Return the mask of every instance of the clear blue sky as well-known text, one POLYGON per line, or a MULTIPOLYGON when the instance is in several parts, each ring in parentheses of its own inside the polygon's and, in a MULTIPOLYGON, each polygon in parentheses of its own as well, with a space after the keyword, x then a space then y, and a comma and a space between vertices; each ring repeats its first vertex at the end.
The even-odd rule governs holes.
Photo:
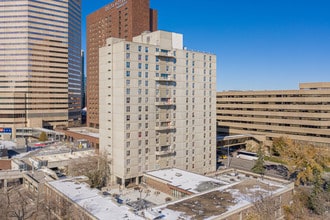
MULTIPOLYGON (((184 45, 191 49, 210 52, 217 54, 217 90, 259 90, 282 89, 297 89, 299 82, 330 82, 330 0, 202 0, 198 1, 186 0, 150 0, 151 8, 158 9, 158 29, 176 32, 184 34, 184 45)), ((83 46, 85 50, 85 20, 87 15, 112 1, 113 0, 82 0, 83 38, 83 46)))

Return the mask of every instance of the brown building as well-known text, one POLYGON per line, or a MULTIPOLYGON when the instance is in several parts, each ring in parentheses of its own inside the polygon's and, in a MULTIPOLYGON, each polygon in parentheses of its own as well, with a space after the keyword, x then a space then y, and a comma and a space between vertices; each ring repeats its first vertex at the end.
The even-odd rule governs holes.
POLYGON ((10 170, 11 168, 11 160, 5 159, 0 159, 0 170, 10 170))
POLYGON ((111 37, 124 38, 127 40, 131 41, 133 37, 139 35, 145 31, 153 31, 157 30, 157 11, 150 9, 150 0, 117 0, 92 13, 87 18, 87 126, 97 128, 99 127, 99 97, 98 93, 99 87, 99 48, 106 46, 106 39, 111 37))
POLYGON ((324 82, 322 83, 301 83, 299 90, 252 91, 226 91, 217 93, 217 113, 218 135, 225 135, 249 134, 263 138, 266 144, 269 146, 274 138, 284 136, 297 141, 310 143, 319 146, 330 147, 330 137, 330 82, 324 82))
POLYGON ((76 128, 69 128, 65 130, 58 130, 65 134, 65 137, 68 141, 76 143, 83 140, 87 142, 88 142, 89 147, 99 149, 99 136, 98 129, 92 128, 82 128, 78 127, 76 128))

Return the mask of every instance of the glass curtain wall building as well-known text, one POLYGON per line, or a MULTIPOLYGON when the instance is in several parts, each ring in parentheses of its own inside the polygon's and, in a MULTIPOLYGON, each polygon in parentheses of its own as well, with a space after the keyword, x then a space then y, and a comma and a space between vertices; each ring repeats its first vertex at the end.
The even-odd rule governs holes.
POLYGON ((69 14, 68 32, 69 30, 68 41, 68 57, 69 61, 68 63, 69 85, 68 89, 69 95, 69 124, 79 124, 81 119, 81 111, 82 95, 81 91, 82 83, 82 77, 81 48, 81 7, 80 0, 69 0, 68 3, 69 11, 68 16, 69 14))

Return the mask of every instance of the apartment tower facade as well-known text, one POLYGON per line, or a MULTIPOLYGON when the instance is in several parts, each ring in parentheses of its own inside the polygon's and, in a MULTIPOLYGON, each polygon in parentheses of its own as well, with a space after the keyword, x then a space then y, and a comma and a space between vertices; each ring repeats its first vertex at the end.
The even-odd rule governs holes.
POLYGON ((300 83, 300 90, 256 91, 226 91, 217 93, 217 113, 218 133, 222 135, 246 134, 259 135, 269 146, 272 142, 273 138, 284 136, 297 141, 313 144, 317 146, 330 147, 330 82, 322 83, 300 83))
POLYGON ((146 33, 133 38, 132 42, 117 38, 108 38, 105 47, 100 48, 100 119, 100 151, 107 154, 111 161, 111 171, 113 183, 126 184, 132 182, 140 182, 144 172, 152 170, 174 167, 203 174, 214 171, 216 167, 216 71, 216 56, 211 54, 191 51, 183 49, 183 36, 179 34, 161 31, 146 33))
MULTIPOLYGON (((76 111, 75 107, 78 102, 80 107, 80 87, 80 73, 81 69, 80 56, 80 19, 80 0, 65 0, 61 1, 49 0, 21 0, 17 1, 0 1, 1 16, 0 21, 0 93, 0 127, 11 127, 15 134, 15 128, 22 127, 36 127, 53 128, 60 125, 68 125, 69 115, 75 116, 72 112, 76 111)), ((77 120, 73 116, 71 120, 77 120)))
POLYGON ((130 41, 134 38, 132 37, 139 35, 145 31, 153 31, 157 30, 157 11, 150 9, 150 0, 117 0, 92 13, 87 18, 87 113, 88 111, 87 120, 87 126, 97 128, 99 127, 99 97, 98 93, 99 87, 99 48, 106 46, 106 39, 110 37, 123 38, 130 41))

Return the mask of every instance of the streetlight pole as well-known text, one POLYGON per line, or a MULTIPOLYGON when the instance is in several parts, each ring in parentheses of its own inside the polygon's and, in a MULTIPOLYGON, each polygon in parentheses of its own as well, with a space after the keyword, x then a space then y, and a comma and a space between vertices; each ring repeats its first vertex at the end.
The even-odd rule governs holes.
POLYGON ((229 168, 229 146, 227 146, 227 168, 229 168))
POLYGON ((24 105, 25 113, 25 127, 27 127, 27 92, 25 92, 24 95, 24 104, 25 106, 24 105))

